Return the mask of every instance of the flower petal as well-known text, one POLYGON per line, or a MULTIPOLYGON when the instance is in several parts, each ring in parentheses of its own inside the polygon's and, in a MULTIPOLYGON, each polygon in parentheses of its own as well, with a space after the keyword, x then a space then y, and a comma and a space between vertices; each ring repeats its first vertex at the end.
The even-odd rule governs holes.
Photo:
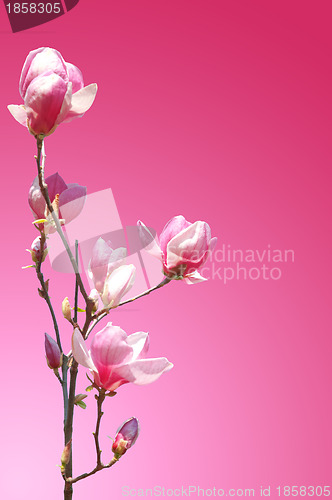
POLYGON ((87 350, 85 342, 78 328, 75 328, 73 333, 72 340, 72 349, 73 355, 76 361, 83 366, 94 371, 97 371, 97 369, 93 362, 90 354, 87 350))
POLYGON ((63 102, 67 91, 67 85, 62 78, 54 73, 47 73, 35 78, 30 84, 25 95, 25 106, 27 113, 29 130, 36 135, 41 134, 47 135, 53 131, 57 123, 57 119, 62 107, 63 102))
POLYGON ((136 270, 135 265, 132 264, 128 265, 123 265, 115 269, 109 276, 106 280, 103 293, 101 298, 105 307, 113 307, 117 306, 120 302, 121 298, 131 289, 135 280, 136 270))
POLYGON ((67 115, 63 121, 64 123, 72 121, 75 118, 82 116, 92 105, 94 101, 96 95, 97 89, 97 84, 91 84, 72 94, 71 107, 67 115))
POLYGON ((167 245, 171 239, 178 235, 182 231, 191 225, 191 223, 187 221, 181 214, 172 218, 165 226, 160 236, 160 246, 164 255, 166 255, 167 245))
POLYGON ((184 277, 184 281, 188 284, 194 284, 200 282, 207 281, 207 279, 202 276, 198 271, 196 271, 192 273, 187 275, 184 277))
POLYGON ((132 334, 127 337, 127 342, 133 349, 133 360, 142 358, 143 357, 147 354, 149 347, 149 337, 148 333, 144 332, 137 332, 132 334))
POLYGON ((163 260, 163 254, 160 247, 157 236, 154 237, 148 228, 144 224, 143 222, 139 221, 137 223, 138 226, 139 236, 144 249, 151 255, 157 258, 162 262, 163 260))
POLYGON ((190 263, 190 268, 199 267, 202 263, 202 259, 204 259, 205 255, 208 250, 208 246, 211 238, 211 230, 207 223, 201 221, 197 221, 186 228, 179 233, 170 240, 167 245, 167 267, 170 268, 176 267, 184 263, 190 263))
POLYGON ((144 385, 149 384, 155 381, 164 373, 170 370, 174 365, 168 361, 167 358, 152 358, 150 359, 141 359, 135 360, 129 363, 116 368, 116 373, 129 382, 134 383, 138 385, 144 385))
POLYGON ((127 335, 120 327, 111 325, 113 323, 108 323, 106 327, 96 334, 91 345, 91 354, 93 361, 97 367, 100 376, 102 376, 102 370, 107 367, 111 367, 122 363, 126 363, 132 358, 133 350, 131 346, 127 342, 127 335))
POLYGON ((87 189, 85 186, 81 186, 77 184, 71 184, 70 187, 61 193, 59 198, 60 218, 64 219, 66 224, 70 222, 80 214, 83 208, 86 198, 87 193, 87 189))
POLYGON ((57 50, 47 47, 41 47, 41 48, 31 51, 27 57, 22 70, 19 85, 20 94, 24 100, 28 86, 35 78, 46 72, 51 71, 61 77, 66 82, 68 82, 68 72, 61 54, 57 50))
POLYGON ((65 64, 68 72, 69 78, 69 80, 72 84, 72 91, 73 95, 75 93, 84 87, 83 76, 80 70, 76 66, 71 63, 66 62, 65 64))
POLYGON ((8 105, 7 107, 9 111, 16 120, 17 121, 22 125, 27 126, 27 113, 25 107, 22 105, 8 105))

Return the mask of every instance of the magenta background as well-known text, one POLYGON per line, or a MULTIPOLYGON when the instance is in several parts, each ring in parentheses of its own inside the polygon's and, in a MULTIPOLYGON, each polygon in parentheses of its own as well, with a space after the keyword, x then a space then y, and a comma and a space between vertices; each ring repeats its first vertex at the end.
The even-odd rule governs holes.
MULTIPOLYGON (((327 485, 331 483, 331 335, 330 292, 331 250, 330 240, 331 2, 275 1, 128 0, 120 2, 82 0, 70 13, 44 26, 13 35, 2 5, 0 32, 2 77, 0 99, 2 182, 0 202, 3 235, 1 249, 2 276, 1 453, 1 498, 10 499, 60 500, 63 486, 57 467, 62 450, 61 389, 44 362, 43 332, 53 333, 47 307, 37 295, 34 271, 20 269, 30 261, 25 250, 35 236, 26 200, 28 188, 35 175, 34 140, 7 112, 6 104, 20 102, 17 83, 27 51, 44 45, 58 48, 65 58, 80 67, 87 83, 97 82, 100 88, 94 105, 82 120, 60 126, 47 141, 47 172, 59 171, 67 181, 86 185, 91 193, 111 186, 123 224, 132 225, 139 218, 159 230, 171 216, 181 213, 189 220, 207 220, 219 241, 235 248, 292 248, 295 252, 295 263, 284 265, 280 281, 232 281, 225 285, 218 279, 190 287, 177 282, 139 302, 115 312, 112 320, 130 333, 144 329, 151 333, 151 356, 166 355, 176 367, 150 387, 123 386, 115 399, 107 401, 101 435, 113 435, 120 422, 135 414, 141 421, 142 432, 134 448, 114 467, 76 485, 74 499, 87 500, 93 497, 121 500, 121 486, 144 488, 160 485, 170 488, 193 484, 204 488, 257 488, 269 485, 327 485)), ((78 474, 95 466, 92 432, 95 420, 94 399, 89 397, 87 411, 76 411, 75 470, 78 474)), ((64 294, 72 296, 69 279, 57 274, 51 281, 51 294, 58 311, 64 294)), ((69 350, 71 329, 62 322, 64 343, 69 350)), ((87 386, 83 369, 77 386, 81 391, 87 386)), ((104 438, 103 451, 106 462, 110 440, 104 438)))

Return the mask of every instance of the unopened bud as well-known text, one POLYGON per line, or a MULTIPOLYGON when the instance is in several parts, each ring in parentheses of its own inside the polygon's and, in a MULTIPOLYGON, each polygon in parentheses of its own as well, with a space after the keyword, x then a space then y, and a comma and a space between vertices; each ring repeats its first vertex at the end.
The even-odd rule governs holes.
POLYGON ((67 297, 63 300, 62 305, 62 311, 64 318, 70 322, 71 322, 71 308, 68 297, 67 297))
POLYGON ((94 313, 98 310, 99 302, 99 294, 97 290, 96 289, 92 289, 89 296, 90 299, 93 300, 94 304, 92 310, 93 314, 94 313))
POLYGON ((118 460, 129 448, 133 446, 136 441, 139 434, 139 423, 137 418, 133 417, 124 422, 118 430, 113 443, 112 448, 113 454, 114 452, 114 457, 118 460))
POLYGON ((71 446, 72 440, 70 440, 66 445, 63 450, 61 457, 61 471, 64 472, 65 468, 65 467, 69 462, 71 454, 71 446))
POLYGON ((45 259, 48 253, 48 248, 45 240, 43 247, 43 252, 41 255, 41 236, 39 236, 32 242, 31 247, 31 249, 27 251, 29 251, 31 255, 32 260, 36 263, 40 262, 44 262, 45 259))
POLYGON ((45 351, 46 355, 47 363, 50 368, 54 370, 59 368, 62 364, 62 354, 55 340, 46 333, 45 334, 45 351))

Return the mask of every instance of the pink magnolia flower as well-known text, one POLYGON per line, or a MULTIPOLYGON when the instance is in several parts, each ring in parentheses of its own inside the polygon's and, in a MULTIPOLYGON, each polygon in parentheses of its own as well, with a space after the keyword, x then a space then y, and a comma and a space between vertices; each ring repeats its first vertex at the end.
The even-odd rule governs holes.
POLYGON ((99 387, 109 391, 113 391, 123 384, 131 382, 138 385, 143 385, 151 383, 158 379, 163 373, 168 371, 174 366, 165 358, 145 358, 149 347, 148 333, 140 332, 135 333, 128 336, 121 328, 108 323, 106 327, 95 335, 91 345, 91 351, 88 352, 82 336, 79 330, 75 328, 72 339, 72 350, 75 360, 80 364, 91 370, 93 374, 95 384, 99 387))
POLYGON ((84 87, 83 78, 79 69, 71 63, 66 63, 61 55, 57 50, 47 47, 43 47, 30 52, 25 61, 20 78, 19 87, 20 94, 24 101, 24 105, 8 105, 9 111, 18 122, 28 127, 29 131, 35 136, 46 136, 51 134, 61 122, 71 122, 74 118, 81 117, 92 106, 97 90, 97 84, 92 84, 84 87))
POLYGON ((112 447, 112 450, 116 458, 119 459, 128 449, 134 445, 138 437, 139 433, 139 423, 137 418, 133 417, 122 424, 117 431, 112 447))
POLYGON ((203 265, 214 248, 217 241, 217 237, 211 238, 211 231, 209 226, 206 222, 200 221, 193 223, 188 222, 181 214, 171 219, 164 228, 159 238, 153 236, 147 227, 140 220, 138 223, 140 238, 146 249, 150 254, 156 257, 162 262, 164 275, 172 279, 180 279, 184 278, 187 283, 194 283, 206 280, 198 273, 197 269, 203 265))
MULTIPOLYGON (((82 210, 84 205, 87 192, 87 188, 75 183, 66 184, 62 178, 57 172, 45 179, 48 189, 49 197, 54 209, 59 217, 63 222, 61 223, 68 223, 78 216, 82 210)), ((49 214, 46 205, 46 203, 40 189, 38 178, 37 176, 30 187, 28 201, 35 219, 47 219, 49 214)), ((55 228, 49 227, 47 232, 54 232, 55 228)), ((41 229, 44 226, 40 225, 41 229)))
POLYGON ((93 280, 95 288, 90 293, 95 297, 97 291, 100 296, 105 308, 111 307, 115 307, 119 304, 122 297, 130 290, 133 285, 135 280, 136 268, 133 264, 127 265, 123 263, 126 256, 126 248, 111 249, 110 242, 106 242, 100 237, 94 246, 92 253, 92 257, 89 264, 89 277, 93 280))
POLYGON ((62 355, 57 343, 56 344, 55 340, 46 333, 45 334, 45 350, 47 362, 48 366, 52 369, 56 369, 59 368, 62 364, 62 355))

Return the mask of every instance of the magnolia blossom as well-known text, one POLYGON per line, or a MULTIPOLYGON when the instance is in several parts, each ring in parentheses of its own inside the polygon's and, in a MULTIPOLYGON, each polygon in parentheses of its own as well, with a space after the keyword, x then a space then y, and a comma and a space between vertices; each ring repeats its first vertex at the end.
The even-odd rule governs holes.
POLYGON ((139 433, 139 423, 137 418, 133 417, 122 424, 117 431, 112 447, 112 451, 117 459, 121 457, 128 449, 134 445, 138 437, 139 433))
POLYGON ((72 350, 75 360, 80 364, 90 369, 93 374, 95 384, 99 387, 109 391, 113 391, 123 384, 131 382, 138 385, 143 385, 151 383, 158 379, 162 373, 169 371, 173 366, 166 358, 145 358, 149 347, 149 342, 148 333, 140 332, 135 333, 128 336, 120 327, 108 323, 106 327, 95 335, 91 345, 91 351, 88 352, 85 342, 79 330, 75 328, 72 339, 72 350))
POLYGON ((24 101, 24 105, 8 105, 9 111, 18 122, 26 126, 33 135, 43 137, 51 134, 61 122, 71 122, 74 118, 81 117, 92 106, 97 90, 97 84, 92 84, 84 87, 82 73, 77 67, 70 63, 65 62, 62 55, 56 50, 45 46, 30 52, 25 61, 20 78, 19 89, 21 96, 24 101))
MULTIPOLYGON (((82 210, 84 205, 87 191, 86 187, 80 186, 79 184, 73 183, 66 184, 65 182, 59 174, 56 173, 44 179, 47 184, 49 197, 55 211, 63 223, 68 223, 78 216, 82 210)), ((52 219, 49 215, 45 200, 40 190, 38 177, 36 177, 30 187, 28 201, 35 219, 48 219, 50 223, 46 232, 53 232, 56 230, 50 226, 52 219)))
POLYGON ((153 236, 147 227, 139 220, 138 224, 140 237, 143 244, 148 252, 160 260, 163 266, 163 271, 166 276, 172 279, 179 279, 184 278, 186 282, 190 284, 206 280, 198 273, 197 269, 203 265, 214 248, 217 241, 217 237, 211 238, 211 231, 209 226, 206 222, 200 221, 193 223, 188 222, 181 214, 171 219, 164 228, 159 238, 153 236))
POLYGON ((89 264, 89 277, 93 280, 95 289, 91 291, 90 296, 95 298, 97 292, 101 299, 105 308, 111 307, 115 307, 119 304, 122 297, 130 290, 133 285, 135 280, 136 268, 133 264, 127 265, 123 263, 126 256, 126 248, 111 249, 110 242, 106 242, 100 237, 94 247, 92 253, 92 257, 89 264))

